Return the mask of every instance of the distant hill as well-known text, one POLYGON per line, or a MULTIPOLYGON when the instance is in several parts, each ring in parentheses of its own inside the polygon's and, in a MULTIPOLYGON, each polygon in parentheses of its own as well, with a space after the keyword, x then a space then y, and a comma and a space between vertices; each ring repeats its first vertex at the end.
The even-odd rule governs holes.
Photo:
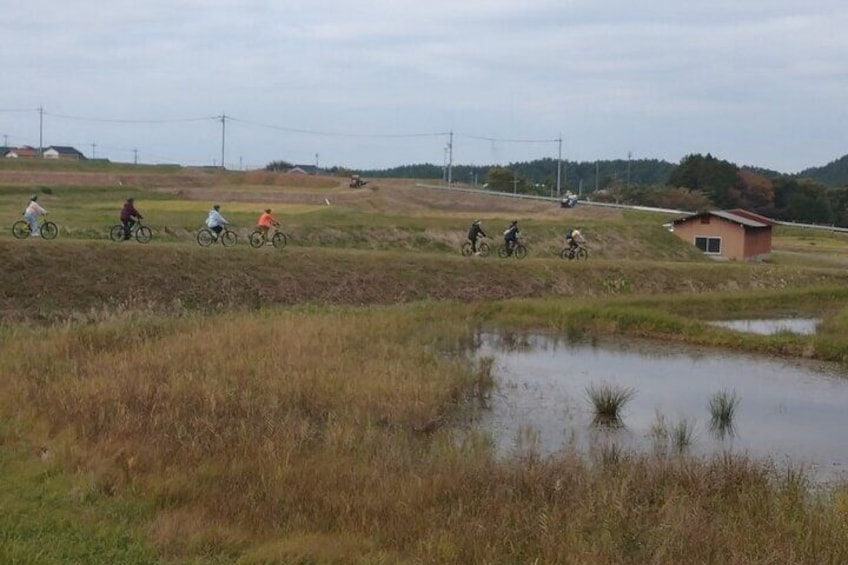
MULTIPOLYGON (((666 183, 671 173, 678 164, 656 159, 620 159, 589 162, 562 161, 562 187, 576 191, 591 192, 598 188, 604 188, 616 182, 647 186, 666 183)), ((554 183, 557 176, 557 159, 547 158, 533 161, 511 163, 507 165, 467 165, 455 164, 451 171, 452 181, 456 183, 483 184, 489 170, 495 167, 503 167, 532 183, 554 183)), ((848 154, 821 167, 812 167, 793 175, 752 165, 745 165, 738 167, 770 178, 785 177, 808 178, 829 186, 848 186, 848 154)), ((445 179, 446 172, 443 166, 427 163, 423 163, 376 170, 360 170, 354 171, 366 177, 381 178, 445 179)))
MULTIPOLYGON (((635 185, 649 185, 665 183, 676 164, 656 159, 639 159, 603 160, 595 162, 562 162, 562 187, 576 191, 582 188, 581 192, 590 192, 598 188, 604 188, 615 182, 629 182, 635 185)), ((531 183, 555 184, 558 172, 556 159, 547 158, 533 161, 511 163, 507 165, 453 165, 451 172, 451 180, 455 183, 483 184, 490 169, 497 167, 505 167, 531 183)), ((426 163, 376 170, 358 170, 354 172, 367 177, 378 178, 395 178, 444 179, 446 173, 444 167, 426 163)))
POLYGON ((831 186, 848 186, 848 154, 821 167, 814 167, 806 169, 793 176, 812 179, 823 184, 831 186))

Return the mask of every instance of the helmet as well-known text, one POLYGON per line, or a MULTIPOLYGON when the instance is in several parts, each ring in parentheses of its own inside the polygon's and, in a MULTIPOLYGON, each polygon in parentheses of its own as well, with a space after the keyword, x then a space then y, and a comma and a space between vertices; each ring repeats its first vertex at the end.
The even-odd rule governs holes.
POLYGON ((31 201, 37 201, 38 197, 38 196, 34 194, 34 195, 31 196, 31 201))
POLYGON ((220 205, 218 204, 214 204, 213 207, 213 209, 217 211, 218 210, 220 209, 220 205))
POLYGON ((271 209, 269 208, 264 210, 266 211, 265 212, 270 214, 271 213, 271 209))
POLYGON ((473 222, 474 225, 479 225, 481 222, 481 220, 479 219, 475 219, 473 222))
POLYGON ((133 197, 129 197, 128 199, 127 197, 127 202, 134 202, 134 198, 133 197))
POLYGON ((511 222, 511 226, 513 226, 517 225, 518 221, 516 220, 511 222))

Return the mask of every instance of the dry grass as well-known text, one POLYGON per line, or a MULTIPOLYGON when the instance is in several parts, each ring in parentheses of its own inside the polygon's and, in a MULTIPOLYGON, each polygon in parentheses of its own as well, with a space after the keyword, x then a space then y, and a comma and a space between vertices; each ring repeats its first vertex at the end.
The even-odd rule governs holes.
POLYGON ((510 562, 768 562, 791 553, 797 562, 838 562, 848 558, 848 532, 842 511, 800 489, 797 476, 774 477, 761 465, 736 458, 705 462, 625 454, 592 463, 572 453, 549 459, 497 460, 488 441, 456 425, 470 413, 461 400, 487 383, 487 364, 476 368, 438 353, 458 349, 468 338, 462 323, 434 319, 432 308, 338 309, 174 319, 133 315, 83 326, 6 330, 0 352, 0 406, 26 440, 50 448, 57 466, 95 477, 98 492, 152 499, 155 512, 144 528, 165 562, 212 556, 219 560, 271 561, 457 563, 510 562))

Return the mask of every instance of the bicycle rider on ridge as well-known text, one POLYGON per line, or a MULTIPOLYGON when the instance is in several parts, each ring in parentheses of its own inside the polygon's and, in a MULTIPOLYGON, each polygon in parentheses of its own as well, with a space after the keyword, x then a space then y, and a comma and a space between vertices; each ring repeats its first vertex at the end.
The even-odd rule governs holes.
POLYGON ((261 214, 258 220, 256 229, 261 232, 263 240, 267 241, 267 235, 271 226, 279 227, 279 223, 271 214, 271 210, 269 207, 261 214))
POLYGON ((39 217, 47 214, 47 211, 37 202, 38 196, 36 195, 32 195, 23 214, 30 227, 31 235, 34 237, 40 237, 40 231, 38 225, 39 217))
POLYGON ((144 218, 136 209, 134 205, 134 197, 129 197, 125 202, 120 213, 120 220, 124 229, 124 240, 129 240, 131 237, 131 230, 135 223, 144 218))
POLYGON ((506 248, 510 253, 513 251, 518 240, 518 235, 520 232, 517 221, 513 221, 508 228, 504 232, 504 240, 506 248))
POLYGON ((579 227, 575 227, 567 231, 566 236, 566 241, 569 246, 569 252, 573 253, 579 245, 584 242, 582 234, 579 227))
POLYGON ((224 226, 228 225, 229 223, 222 215, 220 212, 220 204, 214 204, 208 215, 206 222, 207 227, 213 232, 213 241, 217 241, 224 226))
POLYGON ((481 220, 475 219, 469 229, 467 237, 471 244, 471 247, 473 254, 479 256, 480 254, 477 248, 477 240, 480 236, 484 237, 488 237, 482 228, 481 224, 481 220))

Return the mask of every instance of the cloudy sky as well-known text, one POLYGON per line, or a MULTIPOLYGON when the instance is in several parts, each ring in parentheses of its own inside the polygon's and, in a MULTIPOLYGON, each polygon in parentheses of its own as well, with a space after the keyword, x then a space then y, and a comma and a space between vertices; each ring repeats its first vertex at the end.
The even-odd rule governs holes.
POLYGON ((655 158, 676 162, 689 153, 709 153, 741 165, 756 165, 789 173, 826 163, 848 153, 848 2, 841 0, 476 0, 147 0, 43 0, 39 2, 4 2, 0 23, 4 54, 0 70, 0 145, 73 145, 89 156, 148 163, 219 164, 222 157, 229 168, 261 167, 273 160, 357 168, 381 168, 421 162, 444 164, 452 131, 454 163, 484 165, 558 156, 561 137, 562 157, 570 161, 655 158))

